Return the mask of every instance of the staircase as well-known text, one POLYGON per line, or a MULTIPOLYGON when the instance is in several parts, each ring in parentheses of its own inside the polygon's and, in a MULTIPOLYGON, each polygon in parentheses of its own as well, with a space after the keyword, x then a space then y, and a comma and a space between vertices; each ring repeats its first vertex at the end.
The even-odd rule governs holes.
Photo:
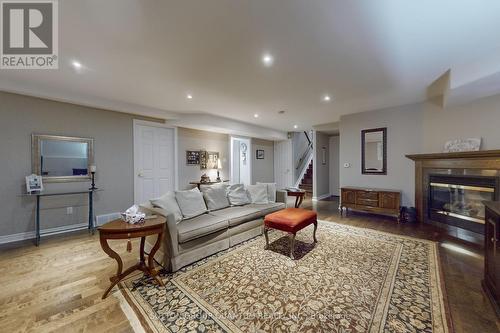
POLYGON ((312 197, 313 175, 313 162, 312 159, 303 177, 299 186, 299 188, 306 191, 306 195, 312 197))

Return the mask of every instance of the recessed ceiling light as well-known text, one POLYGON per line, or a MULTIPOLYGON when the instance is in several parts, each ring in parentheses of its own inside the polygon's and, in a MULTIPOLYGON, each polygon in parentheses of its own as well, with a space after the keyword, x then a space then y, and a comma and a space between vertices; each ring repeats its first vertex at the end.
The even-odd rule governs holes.
POLYGON ((323 101, 327 102, 331 101, 331 97, 329 95, 324 95, 323 100, 323 101))
POLYGON ((293 126, 295 130, 296 129, 298 128, 298 125, 295 125, 293 126))
POLYGON ((255 113, 254 116, 254 118, 258 118, 259 116, 259 114, 255 113))
POLYGON ((191 94, 187 94, 186 97, 188 99, 193 99, 193 96, 191 94))
POLYGON ((76 70, 77 68, 77 70, 82 68, 82 64, 80 62, 76 61, 72 61, 72 65, 76 70))
POLYGON ((268 53, 264 53, 262 57, 262 61, 265 66, 268 67, 272 66, 274 61, 274 57, 270 54, 268 53))

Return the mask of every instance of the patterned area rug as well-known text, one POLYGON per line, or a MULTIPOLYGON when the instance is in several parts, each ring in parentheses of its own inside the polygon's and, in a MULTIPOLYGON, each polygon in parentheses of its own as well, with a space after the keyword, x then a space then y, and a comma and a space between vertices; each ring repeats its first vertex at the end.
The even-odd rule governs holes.
POLYGON ((318 244, 312 244, 312 226, 298 233, 296 241, 296 260, 289 259, 288 236, 278 231, 270 233, 271 247, 264 251, 265 238, 258 237, 236 247, 219 253, 172 274, 161 274, 166 287, 159 287, 146 278, 136 276, 121 284, 121 292, 146 331, 153 332, 449 332, 451 328, 445 305, 444 290, 439 268, 437 247, 434 242, 384 233, 327 222, 320 222, 317 234, 318 244))

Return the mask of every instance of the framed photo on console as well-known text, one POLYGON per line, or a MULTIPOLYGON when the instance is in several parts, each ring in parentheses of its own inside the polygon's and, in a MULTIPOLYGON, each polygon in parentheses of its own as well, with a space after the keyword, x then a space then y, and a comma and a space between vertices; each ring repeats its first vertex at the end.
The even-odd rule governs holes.
POLYGON ((31 174, 33 175, 26 176, 26 183, 27 193, 32 194, 30 193, 43 191, 43 187, 42 176, 37 176, 39 175, 31 174))

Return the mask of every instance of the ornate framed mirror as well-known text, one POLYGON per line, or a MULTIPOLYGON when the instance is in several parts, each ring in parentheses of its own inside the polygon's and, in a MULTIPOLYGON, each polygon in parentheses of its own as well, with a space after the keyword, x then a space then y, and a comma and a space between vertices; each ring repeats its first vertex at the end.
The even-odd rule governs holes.
POLYGON ((376 128, 374 129, 361 130, 361 140, 362 162, 361 169, 362 174, 377 175, 387 175, 387 128, 376 128))
POLYGON ((90 138, 72 137, 49 135, 32 134, 32 172, 37 175, 41 175, 44 182, 58 182, 81 181, 87 181, 91 179, 89 170, 94 161, 94 140, 90 138))

